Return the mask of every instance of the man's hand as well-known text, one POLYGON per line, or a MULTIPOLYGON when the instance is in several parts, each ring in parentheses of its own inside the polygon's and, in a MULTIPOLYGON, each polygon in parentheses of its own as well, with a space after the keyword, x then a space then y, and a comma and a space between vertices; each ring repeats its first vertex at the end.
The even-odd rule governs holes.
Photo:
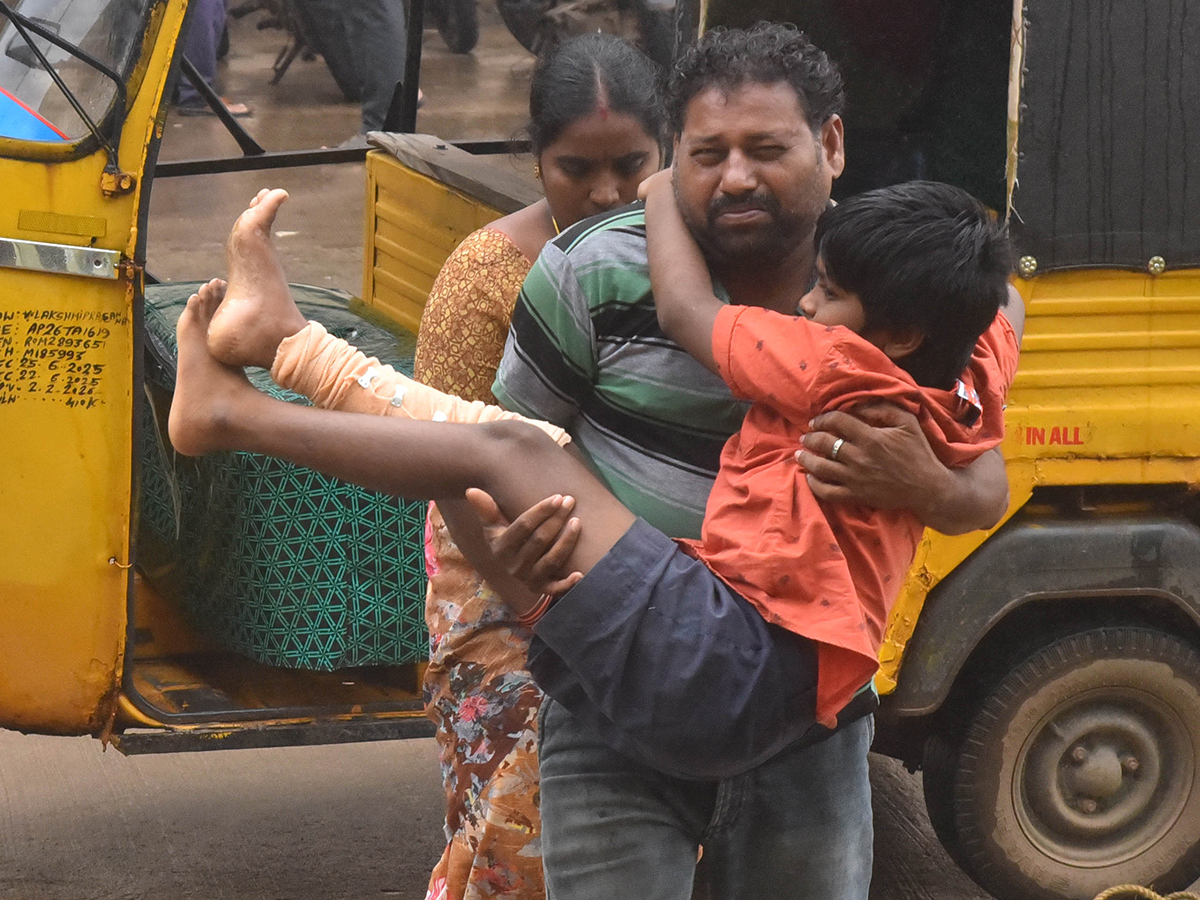
POLYGON ((936 457, 920 429, 916 417, 892 404, 878 403, 857 407, 854 414, 836 411, 823 414, 811 422, 811 429, 802 439, 803 448, 795 456, 806 471, 809 485, 819 499, 830 501, 856 501, 879 509, 906 508, 916 510, 913 503, 920 500, 916 486, 923 492, 936 487, 947 477, 947 470, 936 457))
POLYGON ((842 412, 825 413, 813 421, 811 430, 802 438, 803 447, 795 457, 806 471, 808 483, 819 500, 842 502, 858 502, 880 509, 902 508, 910 510, 927 526, 951 535, 993 526, 1007 509, 1008 493, 1002 458, 997 451, 989 451, 965 469, 949 470, 936 458, 915 417, 892 404, 880 403, 857 407, 853 415, 842 412))
POLYGON ((483 525, 485 536, 497 563, 513 578, 522 583, 536 594, 548 593, 557 595, 566 592, 582 578, 581 572, 562 573, 579 537, 580 520, 570 515, 574 507, 574 499, 568 496, 556 495, 546 498, 509 523, 491 496, 482 490, 469 489, 466 498, 483 525))

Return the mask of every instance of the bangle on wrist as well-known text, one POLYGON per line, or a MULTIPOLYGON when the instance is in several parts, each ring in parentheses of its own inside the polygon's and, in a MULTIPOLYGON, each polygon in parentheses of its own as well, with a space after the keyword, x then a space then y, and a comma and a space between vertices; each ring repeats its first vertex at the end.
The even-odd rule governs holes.
POLYGON ((556 598, 552 594, 544 593, 533 607, 517 617, 517 623, 525 628, 532 628, 544 615, 548 610, 556 598))

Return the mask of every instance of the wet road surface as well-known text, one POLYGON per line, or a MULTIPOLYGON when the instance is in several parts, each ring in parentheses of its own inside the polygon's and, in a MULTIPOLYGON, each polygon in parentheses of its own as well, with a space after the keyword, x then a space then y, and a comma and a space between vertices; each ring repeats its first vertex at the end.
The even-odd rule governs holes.
MULTIPOLYGON (((26 736, 0 730, 0 900, 371 900, 423 898, 428 872, 441 851, 441 797, 433 740, 125 757, 91 739, 26 736)), ((872 900, 985 900, 986 896, 955 868, 934 839, 920 801, 919 776, 911 776, 892 760, 872 756, 877 842, 872 900)))
MULTIPOLYGON (((365 178, 362 164, 345 165, 155 180, 152 192, 147 258, 149 271, 162 280, 197 280, 221 274, 223 241, 233 220, 260 187, 281 186, 293 195, 280 221, 277 239, 290 280, 361 293, 365 178)), ((360 125, 359 106, 346 102, 321 60, 295 60, 278 84, 270 85, 272 64, 286 37, 276 29, 258 30, 258 15, 231 21, 231 52, 221 67, 221 94, 251 106, 252 116, 239 120, 265 149, 275 151, 335 147, 356 135, 360 125)), ((434 30, 425 30, 421 82, 426 101, 418 113, 417 130, 448 139, 507 139, 518 135, 526 120, 528 87, 534 60, 503 27, 493 5, 480 3, 481 35, 473 54, 450 54, 434 30)), ((168 117, 160 157, 162 161, 238 155, 238 146, 215 117, 168 117)), ((526 167, 527 162, 505 157, 499 164, 526 167)))
POLYGON ((436 751, 431 740, 245 751, 218 751, 127 758, 89 738, 31 737, 0 731, 0 899, 15 900, 364 900, 423 897, 428 872, 443 846, 436 751))

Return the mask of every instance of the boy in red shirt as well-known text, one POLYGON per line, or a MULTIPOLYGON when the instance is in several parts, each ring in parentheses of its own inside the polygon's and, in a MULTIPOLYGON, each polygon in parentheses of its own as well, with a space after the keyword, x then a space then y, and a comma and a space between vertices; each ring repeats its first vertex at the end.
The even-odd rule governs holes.
POLYGON ((802 319, 755 307, 726 305, 715 296, 699 250, 688 237, 663 176, 654 176, 647 209, 650 262, 659 321, 665 333, 724 380, 736 396, 753 402, 740 430, 723 448, 720 472, 706 507, 702 539, 685 547, 753 604, 767 621, 818 642, 817 720, 826 725, 874 673, 888 613, 925 528, 910 511, 817 501, 792 457, 809 422, 821 413, 876 400, 892 401, 916 415, 935 455, 949 468, 966 465, 1003 438, 1003 403, 1018 363, 1019 337, 1012 322, 1021 301, 996 313, 1008 299, 1009 246, 985 207, 957 187, 929 182, 910 182, 859 195, 825 212, 817 223, 817 283, 801 302, 802 319))
POLYGON ((873 674, 888 608, 912 559, 923 526, 909 513, 816 502, 793 456, 809 419, 822 412, 883 398, 912 410, 944 464, 963 465, 1000 441, 1003 399, 1015 371, 1021 314, 1006 288, 1011 256, 1002 229, 970 195, 946 185, 912 183, 865 194, 825 213, 818 227, 819 281, 801 303, 804 318, 727 305, 715 295, 703 259, 683 223, 664 174, 649 187, 647 222, 654 293, 664 331, 753 404, 740 433, 728 441, 706 514, 702 540, 682 547, 631 514, 568 452, 562 431, 542 423, 540 431, 502 411, 440 394, 366 358, 313 323, 300 327, 268 234, 284 192, 262 192, 231 235, 228 300, 216 281, 192 298, 179 323, 180 365, 169 431, 177 449, 189 455, 234 448, 277 456, 386 493, 434 500, 481 487, 513 519, 550 493, 572 498, 583 526, 567 567, 582 577, 567 593, 516 610, 535 631, 528 666, 545 691, 600 731, 610 746, 674 775, 719 779, 751 768, 798 740, 817 741, 838 723, 838 714, 873 674), (367 416, 283 404, 255 391, 233 365, 270 365, 277 381, 322 405, 383 414, 367 416))

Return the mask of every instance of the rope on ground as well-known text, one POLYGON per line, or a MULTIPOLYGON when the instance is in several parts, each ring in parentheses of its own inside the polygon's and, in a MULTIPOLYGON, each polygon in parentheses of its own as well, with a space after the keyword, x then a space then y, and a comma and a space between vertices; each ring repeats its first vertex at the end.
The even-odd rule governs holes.
POLYGON ((1143 900, 1200 900, 1197 894, 1185 891, 1172 893, 1165 896, 1161 895, 1146 887, 1132 884, 1114 886, 1105 890, 1096 896, 1093 900, 1117 900, 1124 897, 1137 898, 1143 898, 1143 900))

